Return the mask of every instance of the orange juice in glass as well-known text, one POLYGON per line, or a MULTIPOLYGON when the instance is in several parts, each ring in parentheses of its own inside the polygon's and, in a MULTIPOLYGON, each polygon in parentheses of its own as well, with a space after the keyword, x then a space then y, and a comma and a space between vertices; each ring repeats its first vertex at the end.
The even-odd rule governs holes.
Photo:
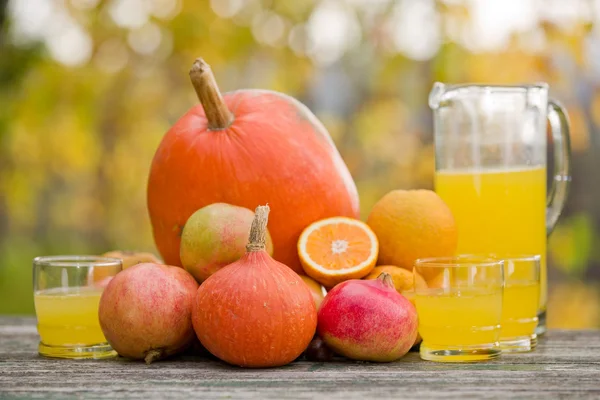
POLYGON ((545 83, 521 86, 465 85, 447 85, 436 83, 430 95, 429 103, 434 112, 435 134, 435 190, 451 209, 457 222, 459 237, 457 253, 462 254, 479 254, 500 253, 541 255, 541 268, 539 318, 539 334, 545 330, 545 319, 547 284, 546 261, 546 241, 560 214, 565 202, 569 180, 570 150, 566 112, 557 103, 548 99, 548 88, 545 83), (547 120, 551 124, 554 147, 553 185, 547 191, 546 132, 547 120))
POLYGON ((58 256, 56 257, 37 257, 34 261, 34 301, 37 319, 37 326, 40 337, 39 354, 48 357, 78 359, 93 358, 98 359, 117 355, 107 342, 100 327, 98 316, 98 308, 102 291, 112 276, 116 275, 122 268, 120 259, 107 258, 91 256, 58 256))
POLYGON ((419 319, 419 333, 423 340, 420 346, 420 357, 425 360, 444 362, 461 362, 484 361, 498 357, 501 353, 500 342, 504 277, 503 261, 489 257, 471 256, 459 256, 455 257, 420 259, 415 262, 414 270, 421 275, 433 277, 428 286, 415 288, 415 301, 419 319))
POLYGON ((506 255, 501 257, 504 262, 505 287, 503 294, 502 323, 500 341, 503 352, 525 352, 533 350, 537 343, 537 336, 535 332, 538 322, 537 310, 539 309, 540 291, 540 263, 541 257, 537 255, 506 255))

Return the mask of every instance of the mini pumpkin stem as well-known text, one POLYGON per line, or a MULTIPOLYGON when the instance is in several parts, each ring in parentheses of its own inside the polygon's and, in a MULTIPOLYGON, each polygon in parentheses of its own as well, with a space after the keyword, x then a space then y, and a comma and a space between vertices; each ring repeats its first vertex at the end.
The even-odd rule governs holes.
POLYGON ((197 95, 204 109, 208 122, 208 126, 210 130, 220 130, 229 127, 235 118, 226 105, 222 97, 210 66, 201 58, 197 58, 190 69, 189 75, 197 95))
POLYGON ((395 289, 395 287, 393 281, 393 280, 390 274, 386 272, 382 272, 378 277, 377 279, 381 281, 385 285, 393 289, 395 289))
POLYGON ((147 351, 145 354, 144 360, 147 365, 151 364, 154 361, 164 358, 163 350, 161 349, 154 349, 147 351))
POLYGON ((249 238, 249 242, 246 247, 247 252, 263 251, 266 247, 266 235, 267 229, 268 217, 270 210, 269 205, 263 206, 258 206, 255 211, 255 215, 252 223, 249 238))

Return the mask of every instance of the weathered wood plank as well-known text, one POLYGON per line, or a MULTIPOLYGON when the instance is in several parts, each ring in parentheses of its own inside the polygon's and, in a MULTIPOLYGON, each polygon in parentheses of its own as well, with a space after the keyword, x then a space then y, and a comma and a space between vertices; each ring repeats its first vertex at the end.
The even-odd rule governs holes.
POLYGON ((285 367, 274 369, 250 370, 231 367, 214 359, 192 356, 184 356, 150 365, 121 359, 97 361, 77 361, 45 359, 37 355, 38 338, 33 319, 15 318, 0 318, 0 398, 111 398, 178 399, 192 396, 204 398, 259 398, 270 399, 303 398, 496 398, 500 397, 527 398, 600 398, 600 331, 554 331, 547 334, 535 352, 518 355, 504 355, 496 361, 477 364, 441 364, 421 361, 416 353, 411 353, 398 362, 386 364, 358 363, 340 359, 329 363, 297 362, 285 367))

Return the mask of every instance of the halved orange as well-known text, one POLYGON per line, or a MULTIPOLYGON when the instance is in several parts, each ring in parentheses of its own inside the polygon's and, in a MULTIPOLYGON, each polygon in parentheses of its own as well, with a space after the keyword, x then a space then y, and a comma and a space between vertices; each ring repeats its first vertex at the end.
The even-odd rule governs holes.
POLYGON ((358 220, 345 217, 333 217, 315 222, 307 227, 300 236, 298 244, 299 257, 305 273, 329 289, 344 280, 363 278, 374 268, 378 254, 378 241, 376 236, 369 226, 358 220))

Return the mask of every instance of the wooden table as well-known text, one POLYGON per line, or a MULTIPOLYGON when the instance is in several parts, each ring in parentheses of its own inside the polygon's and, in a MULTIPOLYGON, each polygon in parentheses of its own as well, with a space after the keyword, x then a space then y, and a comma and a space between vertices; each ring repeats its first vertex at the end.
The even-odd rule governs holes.
POLYGON ((43 398, 58 399, 107 398, 174 399, 194 397, 199 398, 247 398, 270 399, 301 398, 368 399, 397 398, 495 398, 499 397, 526 398, 600 398, 600 331, 551 331, 541 341, 535 352, 517 355, 505 355, 492 362, 469 364, 441 364, 421 361, 416 353, 410 353, 398 362, 385 364, 361 363, 342 360, 327 363, 297 362, 282 368, 257 370, 235 368, 215 360, 201 357, 185 356, 148 365, 119 358, 99 361, 80 361, 45 359, 37 355, 38 338, 34 318, 18 318, 0 317, 0 398, 43 398))

